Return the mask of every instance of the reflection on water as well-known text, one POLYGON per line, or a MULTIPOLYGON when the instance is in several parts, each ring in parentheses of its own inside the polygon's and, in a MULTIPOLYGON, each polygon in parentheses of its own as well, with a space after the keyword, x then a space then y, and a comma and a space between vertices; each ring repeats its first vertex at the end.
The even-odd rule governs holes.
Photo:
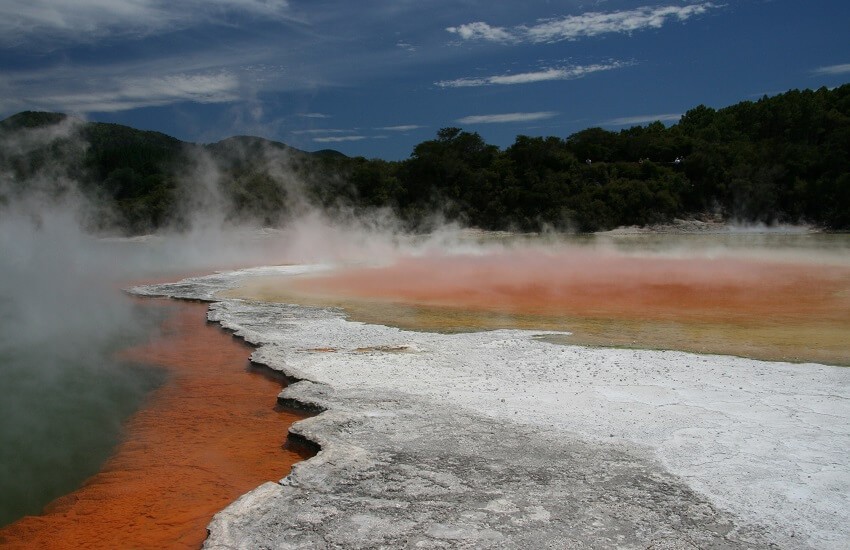
POLYGON ((769 360, 812 361, 850 366, 850 234, 795 234, 645 235, 587 236, 568 241, 550 238, 547 243, 525 238, 472 254, 432 254, 401 258, 389 265, 343 269, 323 276, 257 280, 227 295, 269 300, 342 307, 356 320, 410 329, 452 332, 510 327, 570 331, 569 337, 548 337, 553 341, 586 345, 669 349, 737 355, 769 360))

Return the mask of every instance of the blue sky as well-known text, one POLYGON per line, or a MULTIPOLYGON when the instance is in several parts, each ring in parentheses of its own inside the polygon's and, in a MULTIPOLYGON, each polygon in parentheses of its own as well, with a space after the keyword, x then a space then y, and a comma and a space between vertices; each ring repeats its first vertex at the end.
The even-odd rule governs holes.
POLYGON ((0 118, 25 110, 51 110, 77 114, 94 121, 115 122, 163 132, 185 140, 205 143, 240 134, 258 135, 308 150, 333 148, 350 155, 396 159, 407 158, 417 143, 434 137, 439 127, 456 126, 479 133, 489 142, 503 147, 511 144, 517 134, 566 136, 593 125, 617 129, 658 119, 671 124, 686 110, 700 104, 718 107, 798 88, 833 87, 850 81, 850 3, 845 0, 642 0, 526 0, 519 2, 480 0, 6 0, 0 3, 0 118))

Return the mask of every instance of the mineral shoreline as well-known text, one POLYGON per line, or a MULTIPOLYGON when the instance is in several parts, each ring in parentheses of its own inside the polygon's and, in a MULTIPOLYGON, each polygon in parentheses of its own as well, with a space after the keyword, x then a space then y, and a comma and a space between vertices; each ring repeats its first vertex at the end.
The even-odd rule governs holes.
MULTIPOLYGON (((532 338, 537 332, 508 330, 452 335, 412 332, 348 321, 336 310, 228 299, 212 302, 208 317, 257 347, 251 359, 302 380, 286 388, 279 397, 326 411, 292 425, 291 433, 321 446, 317 456, 295 465, 289 477, 252 490, 214 517, 205 548, 277 547, 282 548, 342 547, 663 548, 842 548, 850 538, 850 478, 845 450, 850 442, 850 370, 813 364, 770 363, 724 356, 704 356, 685 353, 555 346, 532 338), (402 347, 410 352, 380 351, 402 347)), ((135 289, 135 293, 215 300, 215 294, 256 275, 296 273, 299 269, 281 267, 240 271, 135 289)))
POLYGON ((286 440, 287 426, 307 415, 276 407, 274 396, 283 386, 278 371, 246 367, 251 350, 244 340, 227 333, 219 324, 206 323, 207 304, 191 303, 167 304, 165 300, 148 300, 147 307, 167 308, 169 312, 155 338, 122 351, 123 358, 166 370, 168 378, 124 424, 123 438, 99 471, 76 490, 50 503, 41 515, 26 516, 0 530, 0 547, 5 549, 154 548, 200 548, 207 535, 206 527, 215 513, 247 491, 287 473, 292 464, 314 454, 317 449, 292 444, 286 440))

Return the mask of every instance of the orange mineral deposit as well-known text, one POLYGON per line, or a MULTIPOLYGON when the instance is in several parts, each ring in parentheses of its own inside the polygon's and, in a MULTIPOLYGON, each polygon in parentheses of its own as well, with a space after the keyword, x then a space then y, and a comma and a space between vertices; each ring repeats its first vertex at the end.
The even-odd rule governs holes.
POLYGON ((276 409, 275 398, 282 384, 267 374, 247 368, 251 348, 216 325, 206 323, 206 304, 161 300, 145 300, 149 303, 169 306, 175 309, 164 325, 161 335, 147 344, 124 352, 129 359, 168 369, 168 381, 151 395, 145 407, 134 415, 126 425, 124 440, 101 470, 76 491, 53 502, 42 516, 26 517, 0 531, 0 546, 7 548, 58 549, 103 548, 199 548, 206 536, 206 527, 213 515, 238 497, 267 481, 276 481, 287 475, 293 463, 304 458, 309 451, 284 448, 289 425, 304 416, 276 409))
POLYGON ((506 328, 564 330, 573 334, 562 343, 670 349, 738 355, 769 360, 814 361, 850 366, 850 265, 813 264, 805 261, 733 256, 705 257, 642 256, 576 248, 559 250, 516 249, 482 254, 459 255, 437 254, 400 258, 389 264, 373 267, 352 267, 300 278, 258 278, 227 292, 226 296, 343 307, 353 319, 417 330, 458 331, 506 328))

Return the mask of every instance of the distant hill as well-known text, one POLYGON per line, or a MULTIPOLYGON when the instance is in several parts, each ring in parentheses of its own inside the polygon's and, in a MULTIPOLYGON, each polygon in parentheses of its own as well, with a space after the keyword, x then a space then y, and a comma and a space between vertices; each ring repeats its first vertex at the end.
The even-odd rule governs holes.
MULTIPOLYGON (((311 156, 324 156, 326 150, 315 152, 307 152, 290 146, 283 143, 259 137, 251 136, 234 136, 222 140, 218 142, 203 146, 209 151, 217 156, 227 156, 231 155, 236 151, 240 151, 252 155, 256 155, 271 150, 279 152, 283 152, 294 155, 311 156)), ((344 157, 346 156, 339 152, 333 151, 334 154, 344 157)))
POLYGON ((338 158, 342 158, 346 157, 346 155, 338 151, 331 149, 324 149, 315 151, 310 154, 321 157, 338 158))
POLYGON ((116 224, 129 233, 149 232, 168 225, 179 227, 187 222, 193 200, 187 194, 209 192, 211 188, 196 185, 199 176, 211 176, 200 165, 205 157, 218 169, 218 189, 226 198, 225 216, 235 220, 254 219, 269 224, 278 223, 286 211, 286 189, 279 180, 282 175, 323 163, 325 159, 346 160, 345 154, 329 150, 311 153, 271 140, 250 136, 236 136, 208 145, 185 142, 159 132, 140 130, 118 124, 87 122, 59 113, 26 111, 0 121, 0 170, 8 174, 11 181, 4 188, 0 186, 0 200, 8 200, 35 187, 50 195, 60 194, 65 190, 60 181, 73 180, 94 203, 102 206, 99 219, 91 229, 103 229, 116 224), (270 177, 269 170, 277 173, 276 177, 270 177))
POLYGON ((60 113, 26 111, 11 116, 8 118, 0 121, 0 131, 13 131, 28 128, 35 128, 45 126, 58 124, 68 119, 68 115, 60 113))
POLYGON ((237 136, 207 145, 187 143, 157 132, 141 131, 121 125, 83 122, 59 113, 22 112, 0 122, 0 204, 31 192, 60 198, 72 181, 101 208, 93 218, 92 230, 117 226, 130 234, 186 225, 193 212, 215 204, 227 219, 276 225, 303 208, 344 208, 363 213, 375 208, 390 209, 411 228, 425 228, 434 215, 481 228, 536 230, 546 227, 592 231, 620 226, 661 223, 677 218, 712 216, 743 222, 808 223, 835 230, 850 230, 850 84, 831 89, 797 90, 717 109, 700 105, 686 112, 679 122, 668 127, 660 122, 614 131, 592 127, 564 138, 520 136, 505 150, 486 143, 478 134, 445 127, 433 138, 415 146, 409 159, 397 162, 348 157, 334 150, 307 152, 260 137, 237 136))

